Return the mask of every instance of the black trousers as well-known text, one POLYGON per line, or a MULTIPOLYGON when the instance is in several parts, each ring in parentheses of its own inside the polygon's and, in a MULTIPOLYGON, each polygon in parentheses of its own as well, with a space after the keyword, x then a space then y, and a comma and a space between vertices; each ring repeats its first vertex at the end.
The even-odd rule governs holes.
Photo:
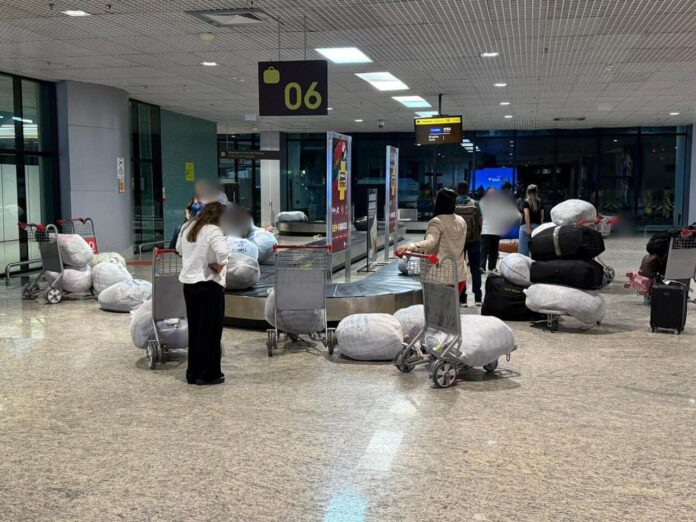
POLYGON ((481 235, 481 269, 486 271, 486 265, 488 265, 488 270, 495 270, 499 255, 499 248, 500 236, 494 235, 481 235))
POLYGON ((188 354, 188 365, 186 376, 188 383, 194 383, 198 378, 207 381, 211 381, 224 376, 221 370, 221 339, 224 315, 224 290, 222 286, 212 281, 206 281, 193 284, 184 284, 184 295, 187 313, 189 339, 188 354))

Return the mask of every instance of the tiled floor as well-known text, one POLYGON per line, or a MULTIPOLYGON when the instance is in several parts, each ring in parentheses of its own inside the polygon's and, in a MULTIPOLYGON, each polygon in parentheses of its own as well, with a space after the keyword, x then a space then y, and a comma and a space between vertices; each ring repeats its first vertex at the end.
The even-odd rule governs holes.
MULTIPOLYGON (((452 390, 431 389, 424 369, 401 375, 391 364, 360 364, 313 349, 290 350, 268 359, 262 332, 225 329, 227 384, 208 388, 185 385, 184 356, 155 371, 145 370, 143 353, 129 343, 129 316, 101 312, 93 300, 47 305, 43 301, 21 302, 17 288, 0 289, 0 520, 327 520, 454 520, 693 520, 696 509, 694 482, 696 475, 696 305, 691 304, 687 330, 680 336, 650 333, 643 299, 624 291, 622 277, 605 291, 610 310, 602 326, 587 330, 563 328, 556 334, 542 332, 522 323, 512 324, 520 349, 491 376, 472 369, 452 390)), ((621 274, 640 263, 643 239, 609 239, 606 259, 621 274)))

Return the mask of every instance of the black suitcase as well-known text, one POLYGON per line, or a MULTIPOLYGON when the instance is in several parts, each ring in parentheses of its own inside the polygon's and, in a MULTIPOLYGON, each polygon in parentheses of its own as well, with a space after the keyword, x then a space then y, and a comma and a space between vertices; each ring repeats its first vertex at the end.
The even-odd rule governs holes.
POLYGON ((593 260, 553 260, 549 261, 536 261, 531 264, 530 273, 530 279, 531 283, 539 283, 561 285, 586 290, 594 290, 603 288, 606 282, 605 279, 604 267, 599 263, 593 260))
POLYGON ((653 332, 659 329, 674 331, 677 335, 683 331, 686 322, 688 297, 688 287, 682 283, 671 281, 666 284, 661 277, 657 276, 654 281, 651 293, 651 302, 650 325, 653 332))
POLYGON ((536 261, 543 261, 561 259, 582 259, 589 260, 601 254, 605 249, 604 240, 599 232, 584 226, 566 225, 544 230, 531 239, 530 244, 531 257, 536 261))
POLYGON ((504 277, 495 275, 489 275, 486 281, 484 298, 481 310, 481 315, 495 316, 502 320, 517 321, 533 321, 542 319, 544 316, 527 309, 525 302, 526 298, 523 287, 508 282, 504 277))

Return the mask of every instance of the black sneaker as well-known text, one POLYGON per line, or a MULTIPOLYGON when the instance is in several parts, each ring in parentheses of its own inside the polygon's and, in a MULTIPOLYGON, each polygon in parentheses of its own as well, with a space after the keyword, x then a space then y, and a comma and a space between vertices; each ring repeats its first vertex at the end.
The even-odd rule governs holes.
POLYGON ((196 385, 200 386, 211 385, 221 384, 225 382, 225 377, 223 376, 216 379, 209 381, 208 381, 201 379, 197 379, 196 381, 196 385))

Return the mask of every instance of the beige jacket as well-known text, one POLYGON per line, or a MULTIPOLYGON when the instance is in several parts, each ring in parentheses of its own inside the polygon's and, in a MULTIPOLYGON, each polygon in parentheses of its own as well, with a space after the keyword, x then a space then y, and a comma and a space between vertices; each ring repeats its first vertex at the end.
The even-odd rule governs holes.
POLYGON ((422 241, 415 243, 415 247, 420 251, 435 255, 441 258, 448 256, 456 260, 458 276, 459 281, 466 281, 470 275, 465 256, 465 244, 467 232, 467 226, 465 221, 462 217, 452 214, 446 214, 434 218, 429 222, 425 239, 422 241))

